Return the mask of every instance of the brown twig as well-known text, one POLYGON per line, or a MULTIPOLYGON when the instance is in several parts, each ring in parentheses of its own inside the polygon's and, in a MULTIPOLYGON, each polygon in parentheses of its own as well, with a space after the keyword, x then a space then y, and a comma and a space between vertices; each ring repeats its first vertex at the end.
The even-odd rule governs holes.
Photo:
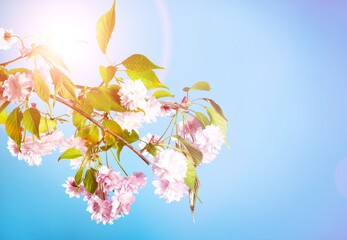
POLYGON ((124 144, 137 155, 148 165, 150 165, 150 163, 148 159, 138 150, 135 148, 124 139, 118 135, 106 128, 93 118, 77 107, 73 104, 72 105, 69 101, 62 98, 58 96, 53 96, 55 95, 50 94, 50 98, 54 99, 59 102, 74 110, 86 118, 102 130, 103 132, 108 133, 114 137, 117 140, 123 143, 124 144))

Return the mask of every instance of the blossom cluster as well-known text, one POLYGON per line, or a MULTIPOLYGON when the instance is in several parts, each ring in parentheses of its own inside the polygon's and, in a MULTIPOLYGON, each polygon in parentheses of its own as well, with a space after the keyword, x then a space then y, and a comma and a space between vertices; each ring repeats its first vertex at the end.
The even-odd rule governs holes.
POLYGON ((122 106, 130 111, 124 112, 117 112, 115 118, 122 128, 127 130, 130 132, 133 130, 137 132, 141 128, 143 123, 155 123, 157 117, 163 115, 162 104, 155 98, 151 96, 148 96, 148 91, 141 80, 134 80, 125 79, 120 85, 120 89, 118 93, 120 97, 122 106))
MULTIPOLYGON (((87 210, 97 223, 110 224, 115 220, 129 213, 138 191, 146 185, 147 177, 141 172, 136 172, 129 177, 120 162, 121 150, 126 146, 134 152, 151 167, 155 178, 152 183, 155 188, 154 193, 168 202, 179 201, 189 193, 190 206, 193 212, 199 186, 196 168, 202 164, 210 163, 215 159, 226 140, 227 121, 220 107, 212 99, 202 98, 190 101, 188 91, 193 90, 209 90, 210 86, 205 82, 199 82, 182 90, 188 93, 180 103, 176 101, 173 94, 160 88, 167 88, 157 78, 153 69, 160 69, 143 55, 135 54, 120 63, 106 67, 100 66, 100 75, 103 82, 97 87, 75 85, 61 69, 68 69, 60 58, 46 43, 41 45, 32 44, 32 49, 26 48, 22 40, 11 31, 0 28, 0 50, 7 50, 20 39, 20 57, 8 62, 0 63, 0 123, 5 125, 5 130, 9 137, 7 147, 11 154, 26 162, 30 166, 41 166, 43 157, 58 149, 62 153, 59 159, 69 159, 71 168, 77 170, 75 177, 68 177, 63 186, 70 197, 83 198, 87 203, 87 210), (161 135, 148 134, 141 138, 139 132, 143 125, 157 122, 157 118, 169 116, 171 121, 161 135), (109 166, 108 158, 104 164, 100 156, 101 152, 111 152, 118 165, 127 176, 124 177, 109 166), (69 122, 68 117, 76 129, 74 136, 66 139, 57 128, 58 123, 69 122), (34 69, 21 68, 7 69, 7 65, 23 58, 34 59, 34 69), (67 114, 55 117, 53 109, 57 101, 69 108, 67 114), (35 93, 42 100, 46 107, 46 111, 41 111, 31 98, 35 93), (115 77, 121 64, 130 79, 115 77), (198 107, 203 107, 208 114, 201 113, 192 109, 193 104, 198 107), (18 106, 8 115, 6 107, 13 103, 18 106), (195 101, 204 101, 209 103, 210 107, 205 106, 195 101), (138 150, 132 144, 140 140, 138 150), (127 71, 136 72, 137 80, 127 71), (162 101, 161 98, 168 98, 174 102, 162 101), (115 102, 112 107, 103 106, 115 102), (49 127, 48 121, 54 122, 49 127), (40 123, 46 122, 44 128, 40 123)), ((104 44, 100 44, 101 50, 105 53, 104 44)), ((106 29, 114 24, 110 24, 100 29, 106 29)))
POLYGON ((88 204, 87 210, 91 215, 91 219, 96 221, 97 223, 101 222, 104 224, 108 223, 113 225, 113 221, 121 217, 121 216, 129 214, 131 207, 135 200, 134 194, 139 192, 137 191, 146 185, 146 176, 140 172, 136 172, 130 176, 123 177, 112 169, 105 166, 101 166, 96 173, 96 180, 98 183, 98 188, 93 195, 87 191, 82 182, 78 187, 73 177, 69 177, 62 186, 66 188, 66 192, 70 198, 75 197, 79 198, 81 195, 88 204))
MULTIPOLYGON (((64 151, 68 148, 74 147, 85 153, 86 149, 84 141, 78 137, 73 137, 65 140, 62 132, 58 130, 53 130, 41 135, 39 140, 33 137, 27 136, 24 140, 19 151, 18 146, 13 140, 9 138, 8 143, 8 149, 12 156, 17 156, 19 160, 23 160, 28 163, 29 166, 40 166, 42 163, 42 157, 51 154, 53 150, 60 146, 60 151, 64 151)), ((71 160, 70 165, 74 168, 78 168, 82 161, 82 158, 71 160)))
POLYGON ((216 157, 220 151, 221 147, 225 142, 225 137, 220 127, 213 125, 208 125, 203 129, 199 121, 194 117, 186 122, 180 122, 177 127, 179 135, 184 138, 188 139, 202 152, 203 156, 202 163, 209 163, 213 161, 216 157))

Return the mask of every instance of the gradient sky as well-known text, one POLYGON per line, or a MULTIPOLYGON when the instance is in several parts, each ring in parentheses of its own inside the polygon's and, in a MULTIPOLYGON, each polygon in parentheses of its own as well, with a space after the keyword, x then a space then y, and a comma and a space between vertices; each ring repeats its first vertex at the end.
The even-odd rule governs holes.
MULTIPOLYGON (((196 0, 187 1, 141 0, 118 1, 116 29, 110 44, 110 56, 118 62, 134 53, 142 53, 167 69, 159 76, 178 97, 183 87, 202 80, 208 81, 214 89, 209 93, 201 93, 214 99, 222 106, 229 121, 228 137, 231 149, 223 148, 217 159, 209 165, 205 165, 198 170, 201 182, 200 197, 204 204, 197 204, 195 225, 189 211, 187 198, 178 203, 167 204, 153 194, 154 188, 149 184, 139 194, 130 214, 111 226, 98 224, 90 220, 90 214, 86 212, 86 203, 78 199, 69 199, 61 185, 67 177, 74 174, 69 168, 67 163, 57 162, 57 154, 44 159, 43 166, 30 168, 23 162, 11 157, 6 148, 7 137, 2 126, 0 131, 2 171, 0 177, 0 239, 170 239, 301 240, 347 240, 347 8, 345 1, 302 1, 196 0)), ((0 27, 11 28, 19 35, 45 36, 53 28, 50 22, 69 21, 79 25, 89 43, 76 50, 76 56, 66 60, 73 71, 73 79, 79 83, 92 84, 98 77, 97 66, 104 61, 96 46, 94 35, 95 24, 99 16, 109 8, 112 1, 89 0, 85 1, 0 0, 0 27)), ((141 170, 147 173, 151 181, 150 170, 129 152, 126 165, 129 170, 141 170)), ((7 55, 17 53, 0 51, 0 61, 7 59, 7 55)))

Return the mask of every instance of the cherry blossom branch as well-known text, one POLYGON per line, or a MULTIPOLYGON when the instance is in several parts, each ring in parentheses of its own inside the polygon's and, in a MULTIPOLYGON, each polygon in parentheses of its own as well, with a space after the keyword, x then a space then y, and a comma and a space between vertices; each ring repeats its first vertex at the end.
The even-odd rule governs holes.
POLYGON ((23 55, 25 56, 20 56, 16 58, 6 62, 2 63, 0 63, 0 66, 5 66, 3 67, 7 66, 7 65, 17 61, 25 57, 27 57, 27 55, 23 55))
POLYGON ((72 104, 68 101, 60 97, 50 94, 50 98, 54 99, 59 102, 74 110, 83 116, 94 124, 104 132, 108 133, 114 137, 117 140, 123 143, 124 144, 137 155, 148 165, 150 165, 150 163, 148 159, 138 150, 121 137, 113 132, 106 128, 93 118, 77 107, 73 104, 72 104))

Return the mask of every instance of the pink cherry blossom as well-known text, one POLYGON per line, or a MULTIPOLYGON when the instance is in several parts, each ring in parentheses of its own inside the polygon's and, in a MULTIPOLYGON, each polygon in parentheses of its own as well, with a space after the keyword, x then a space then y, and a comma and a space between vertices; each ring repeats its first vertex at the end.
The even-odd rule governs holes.
POLYGON ((135 81, 127 79, 120 83, 120 89, 118 93, 120 97, 122 106, 129 110, 135 110, 140 107, 145 105, 146 99, 147 90, 142 81, 140 80, 135 80, 135 81))
POLYGON ((127 130, 130 132, 133 130, 137 132, 142 127, 142 123, 144 119, 144 113, 142 112, 117 112, 116 116, 115 117, 116 122, 120 125, 123 130, 127 130))
POLYGON ((112 170, 114 169, 109 168, 106 166, 101 166, 98 171, 97 177, 96 180, 103 189, 104 192, 107 192, 120 189, 122 186, 122 181, 125 179, 119 174, 112 170))
POLYGON ((130 192, 134 193, 138 193, 138 190, 142 188, 146 185, 146 176, 141 172, 136 172, 131 176, 127 176, 122 183, 122 191, 130 192))
POLYGON ((33 89, 33 78, 31 73, 26 74, 17 72, 15 75, 10 75, 8 79, 4 82, 3 86, 4 90, 3 95, 5 98, 6 96, 8 101, 12 101, 16 103, 18 103, 24 101, 30 94, 33 89))
POLYGON ((161 110, 160 117, 163 117, 168 116, 175 113, 175 108, 174 110, 171 106, 163 104, 161 106, 161 110))
POLYGON ((12 156, 17 156, 19 160, 24 160, 31 166, 35 166, 33 165, 40 166, 42 163, 42 157, 51 154, 54 149, 59 145, 63 138, 63 134, 59 131, 53 131, 53 132, 42 134, 40 140, 27 136, 21 145, 21 151, 19 151, 17 144, 11 139, 8 140, 8 148, 12 156))
POLYGON ((169 203, 173 201, 180 201, 180 199, 184 196, 188 194, 188 188, 183 181, 180 181, 170 182, 164 179, 162 180, 157 180, 153 181, 153 185, 156 187, 155 194, 162 198, 165 198, 167 203, 169 203))
POLYGON ((220 127, 213 125, 208 125, 205 129, 197 131, 195 135, 195 140, 194 144, 200 149, 203 154, 203 158, 202 163, 209 163, 215 159, 221 148, 221 147, 225 141, 225 137, 220 127))
POLYGON ((66 188, 65 194, 66 193, 68 194, 70 198, 75 197, 79 198, 81 194, 79 190, 80 190, 78 186, 77 186, 73 177, 67 177, 69 178, 65 181, 67 182, 61 185, 65 188, 66 188))
POLYGON ((5 30, 4 28, 0 28, 0 50, 6 50, 10 49, 10 48, 18 39, 15 37, 13 37, 13 31, 11 30, 5 30))
POLYGON ((112 210, 113 208, 112 203, 114 203, 110 200, 103 200, 98 197, 99 196, 94 195, 88 202, 88 204, 87 211, 91 213, 91 219, 95 220, 98 223, 102 222, 105 226, 106 223, 113 224, 113 221, 116 217, 113 212, 112 210))
POLYGON ((124 214, 128 215, 131 209, 130 206, 134 203, 135 199, 132 192, 122 191, 115 193, 115 194, 112 199, 113 203, 114 210, 116 215, 121 216, 124 214))
POLYGON ((180 122, 177 127, 178 127, 178 134, 184 138, 194 138, 195 133, 202 128, 202 127, 199 121, 194 117, 191 118, 191 119, 185 122, 180 122))
POLYGON ((181 181, 185 178, 187 169, 187 164, 185 156, 183 154, 172 149, 168 149, 170 150, 165 150, 158 152, 157 156, 153 158, 154 165, 153 163, 152 169, 156 176, 160 179, 164 179, 169 181, 170 182, 181 181))
POLYGON ((142 107, 142 111, 143 109, 145 113, 144 120, 147 123, 154 123, 156 122, 156 118, 161 115, 161 111, 162 111, 161 107, 161 103, 155 98, 150 96, 142 107))

